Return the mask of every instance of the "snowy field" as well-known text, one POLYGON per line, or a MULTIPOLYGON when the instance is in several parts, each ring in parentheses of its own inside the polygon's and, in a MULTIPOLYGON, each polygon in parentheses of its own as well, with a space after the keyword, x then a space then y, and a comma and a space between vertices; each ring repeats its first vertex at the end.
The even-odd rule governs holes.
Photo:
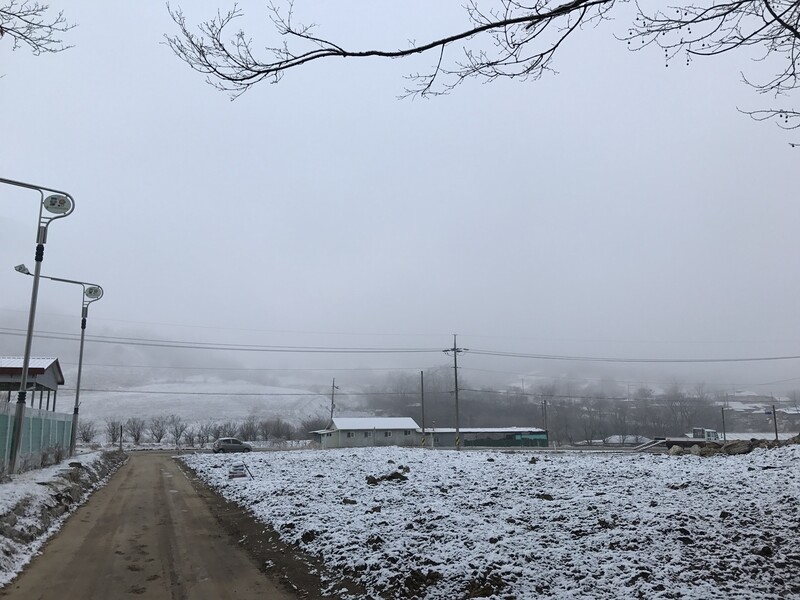
POLYGON ((800 597, 800 486, 797 473, 800 445, 771 450, 757 450, 748 455, 705 458, 667 455, 471 451, 465 452, 388 448, 263 453, 241 456, 192 455, 181 458, 227 498, 241 504, 281 534, 324 562, 329 593, 346 597, 339 587, 342 574, 359 581, 374 598, 435 599, 478 598, 760 598, 800 597), (228 479, 230 465, 244 462, 253 478, 228 479))

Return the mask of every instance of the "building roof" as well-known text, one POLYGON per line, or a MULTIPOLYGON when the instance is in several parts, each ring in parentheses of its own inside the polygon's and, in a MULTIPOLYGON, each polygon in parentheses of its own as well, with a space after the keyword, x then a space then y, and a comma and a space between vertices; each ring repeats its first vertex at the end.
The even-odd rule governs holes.
POLYGON ((604 438, 601 442, 605 444, 641 444, 653 441, 653 440, 647 437, 639 435, 628 434, 626 435, 616 434, 604 438))
MULTIPOLYGON (((763 440, 761 439, 770 441, 775 439, 775 435, 774 431, 760 432, 725 432, 724 437, 727 441, 748 441, 752 439, 763 440)), ((789 433, 779 432, 777 437, 781 440, 787 440, 796 436, 796 433, 789 433)), ((718 430, 719 441, 723 441, 723 432, 718 430)), ((685 434, 687 437, 691 438, 691 434, 685 434)))
POLYGON ((419 427, 413 418, 407 417, 335 417, 331 428, 341 430, 371 430, 375 429, 386 430, 415 430, 419 427))
MULTIPOLYGON (((51 357, 31 357, 29 363, 28 374, 31 376, 41 375, 53 368, 57 383, 62 386, 65 383, 64 376, 57 358, 51 357)), ((0 375, 12 376, 17 374, 21 375, 24 361, 24 357, 16 357, 0 356, 0 375)))
MULTIPOLYGON (((545 430, 534 427, 499 427, 495 428, 460 428, 460 434, 471 433, 478 434, 483 433, 495 434, 510 433, 544 433, 545 430)), ((429 428, 425 427, 425 433, 456 433, 456 428, 429 428)), ((418 431, 423 431, 419 427, 418 431)))

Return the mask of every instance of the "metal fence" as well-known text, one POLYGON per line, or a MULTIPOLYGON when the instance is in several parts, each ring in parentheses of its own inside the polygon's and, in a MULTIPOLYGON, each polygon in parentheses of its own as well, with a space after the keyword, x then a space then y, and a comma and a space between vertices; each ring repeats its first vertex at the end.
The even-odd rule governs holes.
MULTIPOLYGON (((46 454, 50 454, 50 459, 57 453, 67 454, 69 447, 71 432, 71 426, 73 415, 26 407, 23 424, 23 429, 17 463, 17 471, 23 471, 42 466, 46 454)), ((6 472, 8 468, 16 404, 12 402, 0 402, 0 471, 6 472)))

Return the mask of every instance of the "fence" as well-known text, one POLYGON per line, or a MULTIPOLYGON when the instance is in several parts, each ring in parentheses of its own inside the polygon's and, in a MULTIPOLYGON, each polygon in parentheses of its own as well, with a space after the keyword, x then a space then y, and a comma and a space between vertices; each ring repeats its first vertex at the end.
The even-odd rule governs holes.
MULTIPOLYGON (((17 462, 17 470, 22 471, 41 466, 44 453, 62 451, 65 456, 69 447, 71 432, 71 425, 73 415, 48 411, 26 407, 25 411, 21 441, 17 462)), ((0 402, 0 471, 7 471, 10 452, 16 405, 14 402, 0 402)))

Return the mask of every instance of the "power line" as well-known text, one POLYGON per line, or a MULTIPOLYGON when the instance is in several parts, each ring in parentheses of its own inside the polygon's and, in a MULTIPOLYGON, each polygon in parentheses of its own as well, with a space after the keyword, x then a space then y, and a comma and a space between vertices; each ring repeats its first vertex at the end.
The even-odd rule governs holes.
MULTIPOLYGON (((367 332, 323 331, 299 330, 290 330, 242 327, 226 327, 211 325, 187 324, 131 320, 97 317, 93 317, 93 321, 113 322, 140 325, 170 327, 189 329, 196 329, 226 331, 240 331, 266 333, 306 335, 330 335, 364 337, 441 337, 446 334, 425 333, 367 332)), ((36 313, 64 318, 73 319, 74 315, 52 312, 38 312, 36 313)), ((27 311, 4 308, 0 308, 2 311, 18 313, 22 315, 28 315, 27 311)))
MULTIPOLYGON (((148 369, 171 370, 224 371, 261 372, 317 372, 332 371, 334 372, 343 371, 347 372, 352 371, 416 371, 420 370, 419 368, 405 367, 366 367, 344 368, 259 368, 237 367, 214 367, 182 366, 137 365, 108 364, 90 363, 84 362, 84 366, 88 366, 106 368, 125 368, 148 369)), ((60 361, 62 365, 76 365, 77 363, 60 361)))
MULTIPOLYGON (((96 343, 152 347, 268 353, 317 353, 340 354, 388 354, 433 353, 442 352, 439 348, 358 347, 324 346, 255 345, 199 342, 145 338, 91 335, 86 338, 96 343)), ((474 355, 508 358, 577 362, 631 363, 658 364, 699 364, 722 363, 767 362, 794 360, 800 359, 800 355, 729 358, 636 358, 576 356, 526 353, 476 349, 469 350, 474 355)), ((33 334, 37 338, 74 341, 78 339, 79 335, 60 332, 43 331, 33 334)), ((27 333, 20 329, 0 328, 0 335, 23 336, 27 333)))
MULTIPOLYGON (((318 397, 325 398, 324 394, 312 392, 288 392, 284 393, 274 392, 190 392, 159 390, 132 390, 85 388, 81 387, 81 392, 88 392, 122 394, 153 395, 207 396, 223 396, 228 397, 239 396, 262 397, 282 397, 286 396, 295 397, 318 397)), ((338 392, 338 395, 353 396, 416 396, 417 390, 406 392, 338 392)), ((75 388, 61 387, 60 390, 65 391, 75 391, 75 388)))
POLYGON ((800 359, 800 355, 764 357, 726 358, 683 359, 669 358, 631 358, 609 357, 595 357, 539 354, 532 354, 473 349, 469 352, 475 355, 515 358, 521 358, 543 360, 586 362, 631 363, 658 363, 662 364, 677 363, 730 363, 796 360, 800 359))
MULTIPOLYGON (((246 352, 305 353, 373 354, 433 353, 442 351, 438 348, 395 348, 365 347, 347 347, 256 345, 195 342, 112 336, 87 336, 87 339, 95 343, 103 343, 123 345, 187 349, 204 350, 218 350, 246 352)), ((65 340, 72 341, 78 339, 78 335, 59 332, 42 331, 34 334, 36 338, 65 340)), ((16 329, 0 328, 0 335, 25 336, 26 332, 16 329)))

